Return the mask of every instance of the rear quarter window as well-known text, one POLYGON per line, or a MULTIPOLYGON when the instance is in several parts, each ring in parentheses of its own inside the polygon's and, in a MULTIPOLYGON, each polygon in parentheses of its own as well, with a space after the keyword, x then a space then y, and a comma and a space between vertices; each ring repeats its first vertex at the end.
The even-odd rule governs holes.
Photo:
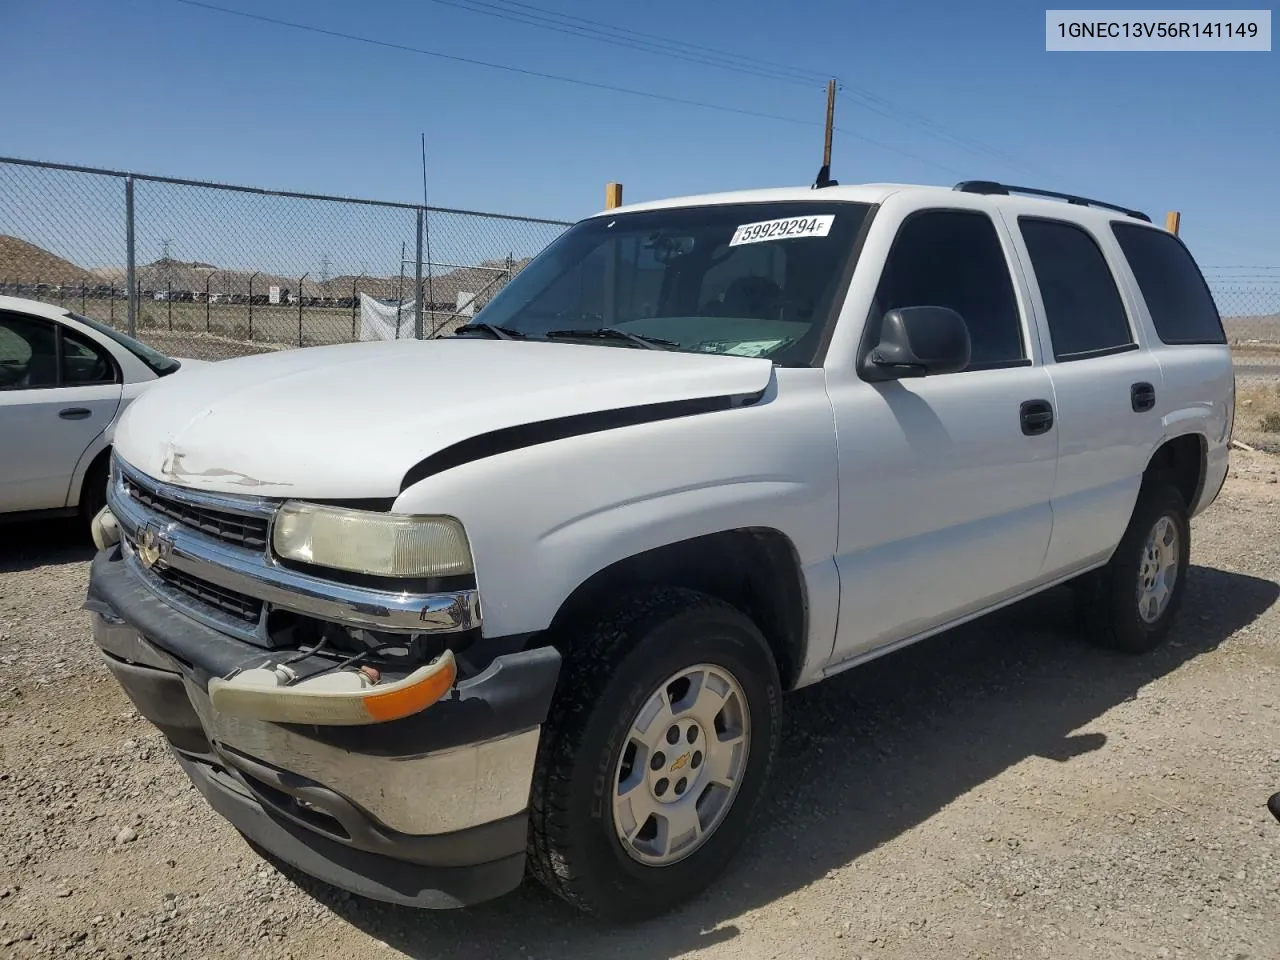
POLYGON ((1166 344, 1186 344, 1227 343, 1219 313, 1203 277, 1186 247, 1175 236, 1154 228, 1113 221, 1112 230, 1134 275, 1160 340, 1166 344))

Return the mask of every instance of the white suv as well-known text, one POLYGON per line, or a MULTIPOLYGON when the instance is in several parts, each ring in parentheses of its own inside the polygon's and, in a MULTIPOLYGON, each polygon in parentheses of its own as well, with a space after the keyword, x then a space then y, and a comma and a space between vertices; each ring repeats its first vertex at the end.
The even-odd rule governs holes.
POLYGON ((156 386, 124 416, 88 602, 107 663, 210 803, 260 848, 340 887, 390 902, 435 907, 473 903, 508 891, 531 871, 570 902, 603 916, 638 916, 678 905, 712 882, 744 837, 778 749, 782 695, 1067 580, 1081 586, 1098 640, 1129 652, 1147 651, 1166 635, 1185 589, 1191 517, 1214 500, 1227 472, 1235 381, 1219 315, 1184 244, 1139 213, 1084 199, 972 181, 952 189, 884 184, 763 190, 637 205, 604 212, 569 228, 458 334, 448 339, 324 347, 232 360, 156 386))

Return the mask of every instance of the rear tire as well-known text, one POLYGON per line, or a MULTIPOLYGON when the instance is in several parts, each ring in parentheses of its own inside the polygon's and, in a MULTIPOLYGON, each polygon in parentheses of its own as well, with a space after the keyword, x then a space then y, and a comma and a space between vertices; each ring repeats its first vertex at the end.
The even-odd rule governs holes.
POLYGON ((1094 639, 1103 646, 1133 654, 1150 652, 1164 640, 1182 602, 1189 563, 1190 533, 1188 508, 1174 484, 1157 478, 1145 482, 1128 526, 1109 563, 1091 578, 1090 587, 1082 598, 1086 620, 1094 639))
POLYGON ((93 519, 106 505, 109 454, 98 456, 86 472, 82 485, 79 506, 80 518, 87 527, 93 519))
POLYGON ((781 687, 774 656, 755 624, 735 608, 716 599, 684 589, 656 588, 632 595, 568 639, 560 685, 543 730, 532 785, 529 858, 531 872, 554 892, 583 911, 612 920, 641 919, 694 900, 721 873, 745 838, 777 752, 781 718, 781 687))

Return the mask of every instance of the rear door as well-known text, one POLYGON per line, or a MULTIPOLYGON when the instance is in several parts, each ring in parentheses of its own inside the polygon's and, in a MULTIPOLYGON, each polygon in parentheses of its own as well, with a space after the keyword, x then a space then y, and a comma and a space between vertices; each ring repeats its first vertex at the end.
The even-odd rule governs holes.
POLYGON ((51 319, 0 311, 0 512, 12 512, 65 507, 71 476, 84 450, 111 423, 120 404, 122 389, 118 368, 106 349, 51 319))
POLYGON ((1045 361, 1055 400, 1059 438, 1058 466, 1053 491, 1053 532, 1045 562, 1047 576, 1063 575, 1107 559, 1127 526, 1148 460, 1163 435, 1158 401, 1164 391, 1161 370, 1149 351, 1142 348, 1142 330, 1120 289, 1113 268, 1115 241, 1094 226, 1107 221, 1095 216, 1085 221, 1044 216, 1041 203, 1033 215, 1007 211, 1005 216, 1026 268, 1045 349, 1045 361))
POLYGON ((1206 441, 1204 472, 1198 498, 1187 506, 1193 513, 1206 507, 1219 491, 1227 473, 1230 432, 1234 411, 1234 371, 1229 347, 1214 300, 1189 250, 1176 235, 1141 222, 1112 221, 1111 229, 1132 274, 1131 292, 1140 315, 1145 307, 1150 351, 1162 370, 1164 389, 1157 402, 1167 437, 1188 433, 1200 434, 1206 441))

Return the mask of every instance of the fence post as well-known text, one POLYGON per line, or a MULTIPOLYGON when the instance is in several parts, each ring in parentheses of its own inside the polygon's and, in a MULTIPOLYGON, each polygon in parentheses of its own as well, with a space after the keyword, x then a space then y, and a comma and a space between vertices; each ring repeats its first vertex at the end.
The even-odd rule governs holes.
POLYGON ((1166 230, 1178 236, 1180 228, 1180 218, 1181 216, 1179 211, 1169 211, 1166 217, 1166 230))
POLYGON ((365 277, 365 272, 361 274, 352 281, 352 306, 351 323, 352 325, 351 342, 357 342, 357 320, 358 294, 357 290, 359 281, 365 277))
POLYGON ((112 282, 110 292, 110 305, 109 310, 110 324, 114 327, 114 316, 116 293, 116 289, 114 284, 112 282))
POLYGON ((86 307, 86 290, 87 286, 86 282, 82 280, 81 287, 81 314, 85 314, 87 312, 86 307))
POLYGON ((171 332, 173 328, 172 307, 173 300, 172 293, 172 280, 170 279, 167 284, 167 305, 168 327, 171 332))
POLYGON ((416 223, 415 291, 416 310, 415 331, 415 339, 422 340, 424 326, 423 322, 424 316, 423 289, 422 282, 423 260, 424 210, 420 206, 417 210, 416 223))
POLYGON ((303 347, 303 308, 304 304, 303 289, 303 283, 309 275, 309 270, 299 278, 297 290, 298 304, 298 346, 303 347))
POLYGON ((251 342, 254 339, 253 334, 253 283, 255 278, 259 275, 260 271, 256 271, 249 277, 248 288, 248 338, 251 342))
POLYGON ((400 328, 401 324, 401 314, 403 303, 403 288, 405 253, 405 245, 402 241, 400 257, 400 270, 396 293, 397 301, 396 328, 395 339, 399 339, 400 328))
POLYGON ((206 318, 206 331, 208 334, 211 330, 210 311, 210 284, 213 274, 212 272, 206 277, 205 292, 206 318))
POLYGON ((128 299, 127 318, 128 334, 136 337, 136 329, 138 309, 135 253, 134 177, 128 176, 125 181, 126 201, 126 242, 128 299))
POLYGON ((610 182, 606 184, 606 208, 611 209, 622 205, 622 196, 623 184, 615 182, 610 182))

